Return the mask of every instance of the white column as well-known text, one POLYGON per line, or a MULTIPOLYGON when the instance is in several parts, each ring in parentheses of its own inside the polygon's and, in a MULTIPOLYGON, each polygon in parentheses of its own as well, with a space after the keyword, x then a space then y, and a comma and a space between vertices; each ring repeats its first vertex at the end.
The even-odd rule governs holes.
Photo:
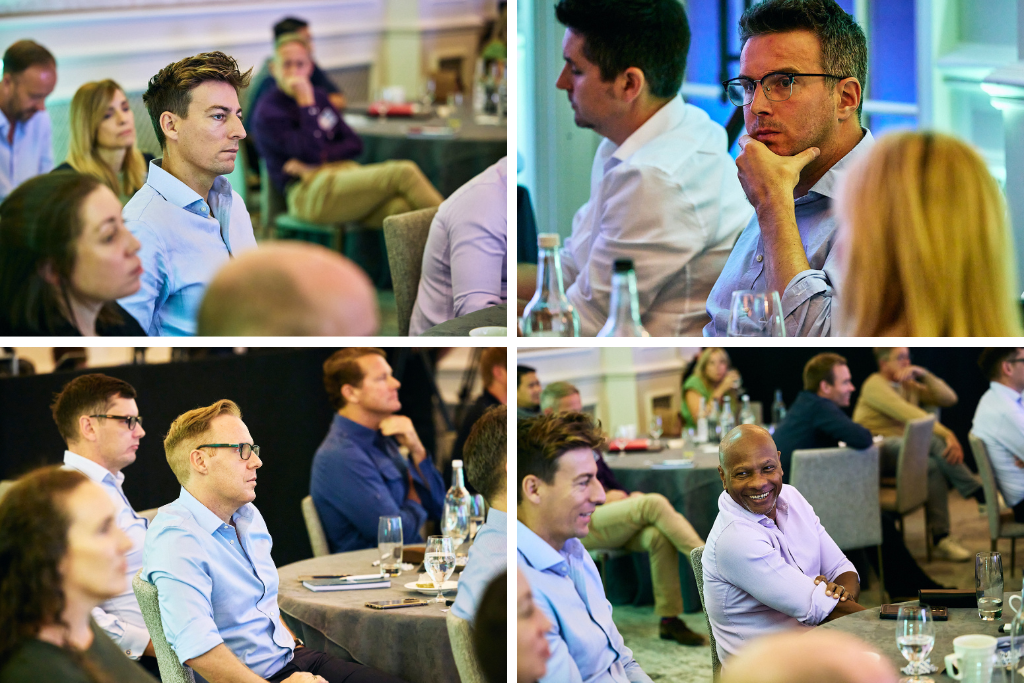
MULTIPOLYGON (((421 56, 420 13, 419 0, 386 0, 385 17, 385 28, 381 48, 381 56, 373 81, 376 90, 383 87, 400 85, 404 87, 407 99, 415 99, 419 94, 422 69, 421 64, 421 56)), ((371 99, 377 96, 377 92, 370 92, 371 99)))
POLYGON ((634 348, 602 348, 601 353, 601 373, 604 378, 601 400, 599 406, 599 415, 609 435, 613 436, 621 425, 636 425, 639 436, 643 433, 637 402, 637 380, 634 359, 634 348))

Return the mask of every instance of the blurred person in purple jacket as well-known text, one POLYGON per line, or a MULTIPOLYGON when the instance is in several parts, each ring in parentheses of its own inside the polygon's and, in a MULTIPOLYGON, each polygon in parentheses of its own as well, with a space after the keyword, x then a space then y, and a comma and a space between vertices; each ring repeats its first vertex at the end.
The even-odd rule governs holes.
POLYGON ((289 213, 302 220, 319 223, 358 221, 369 227, 380 227, 387 216, 440 205, 443 199, 415 163, 404 159, 363 166, 354 161, 364 149, 361 139, 344 121, 324 90, 311 84, 313 65, 309 43, 301 34, 293 33, 278 37, 270 70, 277 84, 257 103, 253 116, 258 150, 266 162, 271 182, 286 198, 289 213))

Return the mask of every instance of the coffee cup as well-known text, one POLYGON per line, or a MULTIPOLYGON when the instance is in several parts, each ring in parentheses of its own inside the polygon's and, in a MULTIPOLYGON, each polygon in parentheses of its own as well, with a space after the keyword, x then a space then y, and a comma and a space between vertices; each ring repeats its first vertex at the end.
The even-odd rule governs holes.
POLYGON ((946 672, 949 677, 965 683, 990 683, 992 674, 994 657, 997 644, 997 640, 993 637, 981 634, 973 634, 956 637, 953 642, 955 653, 945 656, 946 672))

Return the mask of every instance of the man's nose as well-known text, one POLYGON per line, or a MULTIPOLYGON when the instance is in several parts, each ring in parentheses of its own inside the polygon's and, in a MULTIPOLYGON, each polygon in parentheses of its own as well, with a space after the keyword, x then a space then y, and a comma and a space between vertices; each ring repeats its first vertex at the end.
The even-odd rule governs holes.
POLYGON ((771 106, 770 101, 765 94, 761 83, 756 83, 754 86, 753 98, 749 106, 752 113, 771 113, 771 106))
POLYGON ((571 81, 568 74, 568 65, 565 65, 559 75, 556 81, 556 88, 568 91, 570 88, 571 81))

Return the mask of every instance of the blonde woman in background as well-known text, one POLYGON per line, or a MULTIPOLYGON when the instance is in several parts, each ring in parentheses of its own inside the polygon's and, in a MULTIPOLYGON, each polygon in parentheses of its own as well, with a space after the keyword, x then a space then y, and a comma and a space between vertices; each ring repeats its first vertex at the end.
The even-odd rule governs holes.
POLYGON ((703 350, 696 361, 693 372, 683 383, 683 400, 681 404, 681 410, 684 421, 684 428, 695 428, 697 418, 703 416, 700 412, 700 398, 705 400, 704 417, 710 413, 712 400, 720 402, 725 395, 729 394, 735 410, 737 398, 737 389, 741 383, 740 373, 732 368, 730 358, 724 348, 710 347, 703 350))
POLYGON ((963 142, 943 134, 927 132, 904 132, 887 135, 850 169, 837 203, 840 257, 844 274, 838 313, 838 329, 843 336, 1017 336, 1022 335, 1014 260, 1014 247, 1003 196, 979 154, 963 142))
POLYGON ((95 177, 117 194, 123 205, 146 183, 149 162, 154 157, 142 154, 136 146, 136 136, 133 113, 122 88, 110 79, 85 83, 76 92, 70 106, 70 144, 66 161, 54 171, 71 170, 95 177))

